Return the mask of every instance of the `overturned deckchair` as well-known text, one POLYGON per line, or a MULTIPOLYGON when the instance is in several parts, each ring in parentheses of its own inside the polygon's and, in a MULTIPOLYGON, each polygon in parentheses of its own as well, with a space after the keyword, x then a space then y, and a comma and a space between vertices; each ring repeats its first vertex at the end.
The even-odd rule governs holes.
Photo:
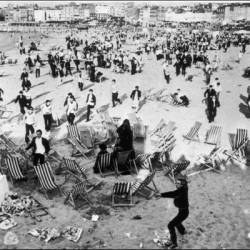
POLYGON ((221 164, 220 154, 224 153, 225 149, 222 147, 216 147, 211 150, 211 151, 208 156, 203 156, 199 157, 200 164, 200 168, 198 170, 191 173, 186 176, 190 177, 204 172, 210 171, 214 171, 218 173, 221 173, 220 169, 219 171, 219 167, 218 163, 221 164))
POLYGON ((93 203, 89 197, 89 193, 94 189, 93 187, 89 188, 87 188, 87 186, 86 182, 82 182, 75 184, 71 190, 67 193, 66 192, 66 197, 64 201, 65 204, 69 203, 71 205, 76 209, 77 208, 76 203, 76 201, 77 197, 81 197, 83 200, 87 201, 88 204, 91 208, 93 204, 93 203))
POLYGON ((186 135, 182 136, 185 137, 183 138, 189 141, 200 141, 199 136, 199 134, 198 134, 201 127, 202 123, 196 121, 194 125, 189 131, 186 135))
POLYGON ((151 172, 147 170, 148 172, 147 176, 142 179, 136 179, 135 182, 117 182, 113 187, 112 195, 111 196, 112 202, 112 206, 116 207, 121 206, 134 206, 135 204, 133 198, 136 194, 139 194, 143 196, 148 199, 149 199, 159 191, 154 186, 152 187, 148 186, 151 184, 155 174, 155 172, 151 172), (143 192, 146 191, 152 191, 152 194, 148 195, 143 192))
POLYGON ((219 126, 212 125, 209 130, 208 130, 206 134, 205 143, 209 144, 216 145, 216 146, 220 144, 222 129, 222 128, 223 127, 219 126))
POLYGON ((190 163, 190 161, 184 160, 182 161, 174 163, 176 162, 173 162, 169 161, 165 166, 166 171, 165 175, 170 178, 170 180, 174 182, 175 184, 176 180, 175 179, 177 175, 181 173, 182 171, 186 170, 186 169, 190 163))
POLYGON ((74 177, 76 181, 77 182, 81 182, 85 181, 88 185, 95 187, 101 184, 103 182, 101 181, 100 181, 95 178, 88 178, 87 173, 87 169, 80 165, 73 159, 67 158, 63 158, 64 163, 65 167, 65 183, 70 177, 74 177))
POLYGON ((60 193, 61 195, 62 193, 62 191, 60 187, 55 181, 54 175, 51 167, 49 163, 47 162, 45 163, 40 165, 34 166, 35 171, 40 183, 42 190, 45 194, 45 195, 48 200, 48 196, 47 192, 53 190, 57 189, 60 193))
POLYGON ((227 162, 231 159, 233 159, 240 162, 241 163, 245 163, 246 158, 245 153, 246 147, 248 140, 248 131, 245 129, 237 129, 237 130, 236 134, 229 134, 229 140, 232 150, 233 151, 227 150, 224 152, 228 157, 229 158, 225 161, 227 162))
POLYGON ((166 125, 165 121, 163 120, 165 119, 161 119, 154 129, 153 130, 152 132, 151 130, 150 136, 152 136, 158 133, 162 128, 162 127, 166 125))

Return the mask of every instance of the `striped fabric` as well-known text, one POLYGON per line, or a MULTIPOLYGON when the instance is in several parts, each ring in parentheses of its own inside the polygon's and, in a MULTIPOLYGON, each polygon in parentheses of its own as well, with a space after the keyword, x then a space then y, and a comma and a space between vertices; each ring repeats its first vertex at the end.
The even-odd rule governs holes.
POLYGON ((14 148, 18 146, 10 139, 3 134, 1 134, 0 137, 1 140, 5 142, 6 146, 10 148, 14 148))
POLYGON ((67 125, 68 132, 70 137, 73 138, 78 138, 76 139, 80 141, 81 140, 80 135, 78 130, 77 125, 67 125))
POLYGON ((132 184, 133 183, 127 182, 118 182, 120 183, 115 183, 114 187, 113 188, 113 193, 116 195, 124 195, 129 194, 132 184))
POLYGON ((136 159, 136 161, 138 161, 139 162, 142 169, 147 169, 151 172, 153 172, 153 169, 151 159, 151 155, 149 154, 139 154, 136 159))
POLYGON ((46 190, 52 190, 58 187, 56 183, 55 182, 53 174, 51 167, 49 163, 44 163, 44 164, 36 166, 34 166, 35 171, 37 175, 43 189, 46 190))
POLYGON ((151 133, 151 137, 152 136, 158 132, 160 129, 161 131, 161 128, 165 125, 166 125, 164 121, 164 119, 161 119, 160 121, 155 128, 151 133))
POLYGON ((174 173, 172 174, 177 174, 186 169, 190 163, 190 161, 186 161, 186 160, 180 163, 171 163, 167 165, 169 166, 166 166, 166 168, 168 171, 174 173))
POLYGON ((19 160, 18 157, 7 156, 9 157, 5 159, 5 162, 10 173, 12 177, 16 180, 23 179, 24 177, 21 171, 20 166, 19 160))
POLYGON ((222 131, 222 127, 220 126, 215 126, 213 124, 207 132, 205 143, 209 144, 216 145, 219 143, 221 136, 222 131))
POLYGON ((101 171, 104 172, 109 168, 110 168, 111 164, 111 161, 112 153, 108 153, 100 155, 99 154, 98 164, 101 171))
POLYGON ((149 185, 152 180, 153 180, 154 174, 155 173, 151 173, 143 180, 137 180, 132 184, 131 189, 131 193, 133 194, 140 190, 141 190, 149 185))
POLYGON ((194 138, 198 136, 198 133, 202 124, 202 123, 196 121, 195 124, 186 135, 182 136, 186 139, 191 140, 197 140, 194 138))
POLYGON ((64 158, 64 162, 65 162, 66 169, 75 174, 81 174, 82 176, 82 177, 86 178, 85 171, 86 173, 86 169, 85 169, 76 163, 76 161, 68 158, 64 158))
POLYGON ((229 134, 229 142, 232 149, 234 152, 235 148, 234 142, 235 140, 236 134, 230 134, 229 132, 228 136, 229 134))
POLYGON ((85 195, 87 194, 86 187, 86 182, 83 182, 76 184, 69 193, 71 195, 73 196, 71 197, 76 197, 78 195, 85 195))
POLYGON ((234 144, 234 148, 237 149, 241 147, 248 139, 248 131, 245 129, 237 129, 237 132, 235 138, 234 144))

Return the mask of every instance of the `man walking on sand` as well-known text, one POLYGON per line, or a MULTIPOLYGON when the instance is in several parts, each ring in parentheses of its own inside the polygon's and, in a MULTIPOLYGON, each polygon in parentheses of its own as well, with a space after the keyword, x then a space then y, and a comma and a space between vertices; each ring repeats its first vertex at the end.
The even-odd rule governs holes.
POLYGON ((174 200, 174 204, 178 209, 178 213, 176 217, 169 222, 168 227, 170 235, 170 240, 167 244, 168 248, 172 249, 177 247, 177 238, 175 229, 176 227, 181 235, 182 235, 186 234, 186 230, 182 223, 185 219, 186 220, 189 214, 189 210, 188 191, 188 186, 186 176, 180 174, 176 179, 175 186, 176 184, 177 189, 174 191, 166 192, 157 194, 158 197, 167 198, 173 198, 174 200))
POLYGON ((116 80, 114 79, 113 78, 111 87, 112 89, 112 104, 114 108, 116 106, 116 102, 120 103, 121 105, 121 100, 118 98, 119 94, 118 92, 116 80))

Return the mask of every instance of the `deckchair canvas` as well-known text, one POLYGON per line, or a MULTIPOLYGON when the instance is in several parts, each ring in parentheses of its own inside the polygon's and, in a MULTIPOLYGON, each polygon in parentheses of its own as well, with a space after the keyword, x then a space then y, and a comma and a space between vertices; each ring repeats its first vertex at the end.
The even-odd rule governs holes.
POLYGON ((202 124, 202 123, 196 121, 194 125, 189 131, 186 135, 183 136, 185 140, 186 139, 190 141, 200 141, 198 133, 202 124))
POLYGON ((98 155, 97 163, 100 174, 103 177, 105 177, 109 175, 116 174, 114 175, 118 176, 118 171, 117 166, 114 161, 112 153, 105 153, 107 154, 102 154, 98 155))
POLYGON ((48 162, 43 164, 35 166, 34 167, 34 168, 38 178, 41 185, 41 187, 45 194, 46 198, 48 198, 48 194, 47 193, 48 191, 58 189, 61 194, 62 192, 62 191, 60 187, 55 181, 54 175, 51 168, 50 164, 48 162))
POLYGON ((222 129, 222 128, 223 127, 219 126, 212 125, 208 131, 207 132, 206 136, 205 143, 215 145, 219 145, 221 137, 222 129))

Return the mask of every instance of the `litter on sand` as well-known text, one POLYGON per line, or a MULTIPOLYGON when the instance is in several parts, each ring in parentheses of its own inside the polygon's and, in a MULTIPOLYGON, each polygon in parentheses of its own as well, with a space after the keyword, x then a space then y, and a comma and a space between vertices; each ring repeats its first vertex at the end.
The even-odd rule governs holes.
POLYGON ((7 245, 17 245, 19 242, 18 238, 16 234, 12 232, 7 232, 4 237, 4 244, 7 245))
POLYGON ((16 226, 17 225, 16 221, 12 218, 8 218, 4 220, 0 223, 0 229, 5 230, 7 230, 16 226))
POLYGON ((27 233, 35 237, 38 237, 40 240, 44 240, 46 243, 49 242, 49 241, 57 238, 60 237, 61 234, 60 233, 57 229, 53 228, 49 229, 50 228, 38 229, 40 228, 36 228, 31 230, 27 233))

